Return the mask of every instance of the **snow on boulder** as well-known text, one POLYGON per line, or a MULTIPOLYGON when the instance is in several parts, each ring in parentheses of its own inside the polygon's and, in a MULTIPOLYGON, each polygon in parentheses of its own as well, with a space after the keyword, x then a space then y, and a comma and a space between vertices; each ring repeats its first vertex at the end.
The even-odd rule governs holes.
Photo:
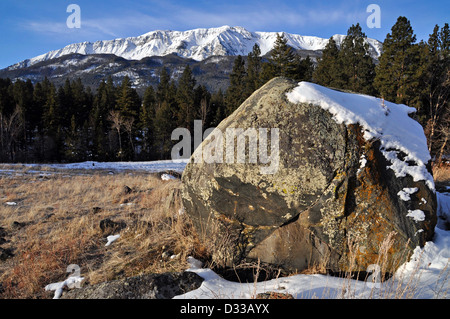
POLYGON ((368 266, 378 262, 380 249, 386 238, 393 240, 387 252, 387 263, 392 271, 407 259, 414 249, 432 239, 436 222, 436 197, 433 179, 429 167, 430 157, 422 127, 409 116, 414 110, 408 106, 395 104, 365 95, 341 92, 306 82, 299 83, 283 78, 275 78, 258 90, 216 128, 195 151, 183 173, 183 204, 203 240, 216 247, 213 258, 219 263, 231 265, 250 260, 256 260, 281 266, 286 269, 300 271, 314 264, 321 265, 333 271, 359 270, 366 271, 368 266), (258 147, 249 147, 248 142, 258 140, 258 147), (238 145, 239 140, 247 144, 238 145))
POLYGON ((297 87, 286 95, 291 103, 312 103, 330 112, 337 123, 350 124, 358 124, 362 126, 364 139, 368 141, 380 140, 380 149, 384 156, 391 164, 387 167, 394 171, 397 177, 411 176, 416 181, 424 181, 430 189, 434 190, 434 179, 426 166, 431 158, 428 151, 427 142, 422 126, 408 115, 414 113, 417 109, 403 105, 396 104, 370 96, 359 94, 350 94, 326 88, 316 84, 305 82, 300 82, 297 87))

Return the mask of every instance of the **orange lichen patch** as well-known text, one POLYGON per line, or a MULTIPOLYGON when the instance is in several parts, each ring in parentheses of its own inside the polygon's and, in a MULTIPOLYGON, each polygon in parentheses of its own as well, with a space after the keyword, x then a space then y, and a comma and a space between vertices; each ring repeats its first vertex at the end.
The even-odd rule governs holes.
POLYGON ((387 190, 381 182, 378 170, 373 168, 377 163, 373 149, 368 149, 366 153, 366 157, 371 165, 367 165, 359 180, 360 184, 354 191, 356 203, 371 203, 365 205, 357 206, 354 212, 347 217, 347 232, 350 239, 355 241, 357 248, 353 257, 358 268, 364 270, 369 264, 378 264, 381 258, 386 259, 386 267, 391 269, 397 266, 404 257, 407 246, 407 240, 402 231, 396 228, 394 221, 398 218, 396 215, 398 210, 394 205, 387 190), (389 248, 383 247, 388 236, 392 236, 389 248), (380 249, 384 249, 383 253, 386 256, 381 256, 380 249), (397 234, 394 236, 389 234, 397 234))
POLYGON ((387 258, 388 268, 390 268, 397 262, 394 262, 395 256, 401 255, 405 246, 400 244, 404 241, 393 228, 391 224, 385 219, 376 214, 360 212, 356 217, 349 221, 349 228, 356 233, 364 231, 364 233, 349 237, 354 240, 354 250, 353 252, 357 268, 364 270, 371 264, 377 264, 385 257, 387 258), (385 241, 391 233, 398 234, 392 237, 393 244, 386 249, 385 245, 385 241), (386 256, 382 256, 380 252, 383 248, 386 256))

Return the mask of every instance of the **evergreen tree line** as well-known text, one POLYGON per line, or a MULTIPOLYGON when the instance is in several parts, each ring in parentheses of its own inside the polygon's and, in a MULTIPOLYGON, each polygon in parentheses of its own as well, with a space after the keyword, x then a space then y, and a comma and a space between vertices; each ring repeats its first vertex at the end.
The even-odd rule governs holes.
POLYGON ((177 127, 189 127, 189 123, 200 116, 207 120, 211 96, 204 86, 196 86, 190 68, 187 66, 177 85, 170 78, 165 68, 161 73, 161 81, 156 89, 149 86, 141 98, 127 76, 119 85, 115 85, 111 77, 101 82, 95 94, 89 87, 84 87, 80 79, 74 81, 66 80, 64 85, 58 88, 47 79, 33 85, 29 79, 25 82, 20 80, 13 82, 8 79, 0 79, 0 162, 68 162, 92 160, 102 161, 166 159, 170 153, 172 130, 177 127))
POLYGON ((191 68, 187 64, 177 82, 171 79, 166 69, 162 67, 159 84, 155 88, 149 85, 141 98, 133 87, 129 78, 125 77, 120 85, 115 85, 111 77, 101 82, 96 92, 92 92, 89 87, 84 87, 80 79, 72 81, 67 79, 62 87, 56 87, 47 79, 34 85, 30 80, 13 82, 9 79, 0 79, 0 162, 71 162, 91 160, 100 161, 170 159, 172 146, 178 142, 172 140, 172 133, 175 128, 187 128, 193 134, 193 124, 196 119, 202 120, 203 129, 216 126, 229 115, 248 97, 268 80, 276 76, 284 75, 299 80, 311 80, 313 65, 310 59, 300 59, 288 45, 284 36, 279 35, 271 57, 266 61, 262 61, 260 47, 256 44, 247 58, 247 67, 242 55, 236 58, 230 77, 230 86, 226 91, 210 92, 204 86, 196 84, 191 68))
POLYGON ((448 99, 450 94, 449 47, 450 40, 448 24, 441 28, 436 26, 428 41, 418 43, 408 20, 400 16, 383 43, 383 52, 377 65, 369 54, 369 46, 363 41, 366 37, 359 24, 350 27, 344 40, 339 48, 334 40, 330 39, 316 68, 309 57, 302 59, 288 44, 284 34, 278 34, 275 44, 267 59, 261 57, 260 47, 256 44, 246 58, 239 56, 235 59, 230 78, 230 84, 226 91, 210 92, 203 85, 198 85, 188 64, 177 82, 171 79, 166 69, 161 69, 159 84, 155 87, 149 86, 141 98, 127 77, 117 86, 110 77, 102 82, 94 93, 79 80, 67 80, 63 86, 57 88, 47 79, 34 85, 29 81, 0 79, 0 162, 70 162, 92 160, 100 161, 169 159, 172 147, 177 141, 171 141, 172 130, 179 127, 186 128, 193 134, 193 124, 196 119, 202 120, 203 129, 216 126, 256 90, 273 77, 284 76, 299 81, 311 81, 329 87, 378 96, 390 101, 409 105, 418 109, 417 118, 424 127, 431 152, 438 156, 448 153, 449 119, 448 99))

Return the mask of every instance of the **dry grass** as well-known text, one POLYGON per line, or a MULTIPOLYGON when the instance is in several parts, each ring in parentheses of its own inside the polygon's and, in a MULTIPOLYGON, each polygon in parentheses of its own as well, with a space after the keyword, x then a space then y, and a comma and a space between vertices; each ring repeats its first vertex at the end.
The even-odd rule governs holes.
MULTIPOLYGON (((80 174, 50 171, 46 177, 32 172, 29 168, 19 169, 13 167, 11 175, 0 175, 0 248, 10 250, 15 256, 0 262, 0 298, 51 298, 53 293, 44 291, 45 285, 66 279, 68 275, 66 271, 68 264, 78 264, 87 285, 147 273, 156 273, 185 270, 188 266, 185 261, 189 255, 209 261, 212 266, 221 266, 223 261, 231 257, 225 254, 228 241, 218 242, 212 238, 201 245, 187 215, 181 209, 179 188, 181 181, 161 181, 159 176, 141 173, 108 175, 104 172, 75 172, 80 174), (121 237, 109 247, 105 247, 107 233, 102 231, 99 226, 101 221, 108 218, 116 222, 125 222, 126 228, 111 234, 120 233, 121 237), (132 192, 124 192, 125 185, 130 188, 132 192), (7 202, 16 202, 15 206, 6 205, 7 202), (217 251, 225 253, 217 256, 217 251)), ((384 287, 382 298, 411 298, 415 292, 417 282, 411 281, 402 286, 384 287)), ((450 166, 441 166, 432 168, 436 182, 448 184, 450 180, 450 166)), ((381 247, 379 264, 382 273, 387 272, 385 255, 392 243, 388 237, 381 247)), ((342 290, 342 297, 351 297, 352 292, 351 281, 353 274, 349 272, 347 281, 342 290)), ((326 273, 326 265, 312 265, 304 274, 326 273)), ((353 251, 358 251, 357 247, 353 247, 353 251)))
POLYGON ((44 291, 45 285, 66 279, 68 275, 66 271, 68 265, 77 263, 81 268, 81 274, 87 283, 93 284, 109 280, 145 273, 157 273, 171 271, 181 271, 187 268, 186 259, 188 255, 198 256, 197 251, 205 252, 200 246, 187 216, 180 211, 179 189, 180 181, 161 181, 158 176, 145 174, 118 174, 92 173, 88 175, 69 176, 62 174, 54 174, 44 177, 30 174, 24 170, 8 176, 0 177, 0 225, 3 229, 5 241, 0 247, 13 252, 14 256, 0 262, 0 298, 51 298, 53 293, 44 291), (125 222, 126 228, 112 234, 120 233, 121 237, 109 247, 105 247, 107 233, 99 229, 100 221, 108 218, 115 222, 125 222), (132 189, 131 193, 123 191, 125 185, 132 189), (6 205, 7 202, 16 202, 15 206, 6 205))
POLYGON ((448 163, 441 163, 443 164, 433 166, 433 175, 436 183, 444 183, 449 184, 450 182, 450 164, 448 163))

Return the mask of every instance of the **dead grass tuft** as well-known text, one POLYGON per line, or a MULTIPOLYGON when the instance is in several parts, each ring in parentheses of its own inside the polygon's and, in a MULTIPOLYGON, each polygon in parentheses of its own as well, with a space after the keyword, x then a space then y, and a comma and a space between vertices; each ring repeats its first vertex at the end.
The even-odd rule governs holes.
POLYGON ((87 175, 70 176, 62 174, 52 174, 44 178, 23 172, 19 174, 0 177, 0 225, 5 233, 1 247, 12 251, 14 256, 0 262, 0 298, 51 298, 53 293, 44 291, 44 287, 48 284, 66 279, 69 275, 66 271, 68 265, 77 264, 81 269, 81 276, 85 278, 85 283, 94 284, 110 280, 147 273, 156 273, 185 270, 187 255, 198 256, 197 252, 203 253, 188 216, 181 210, 180 189, 181 181, 161 181, 157 176, 145 174, 117 174, 91 173, 87 175), (106 236, 99 227, 100 221, 105 219, 125 223, 127 227, 119 231, 120 238, 110 246, 106 247, 106 236), (15 206, 6 205, 6 202, 17 202, 15 206), (123 186, 127 186, 131 191, 125 192, 123 186))
POLYGON ((433 175, 436 183, 450 183, 450 164, 448 163, 442 163, 439 165, 433 165, 433 175))

